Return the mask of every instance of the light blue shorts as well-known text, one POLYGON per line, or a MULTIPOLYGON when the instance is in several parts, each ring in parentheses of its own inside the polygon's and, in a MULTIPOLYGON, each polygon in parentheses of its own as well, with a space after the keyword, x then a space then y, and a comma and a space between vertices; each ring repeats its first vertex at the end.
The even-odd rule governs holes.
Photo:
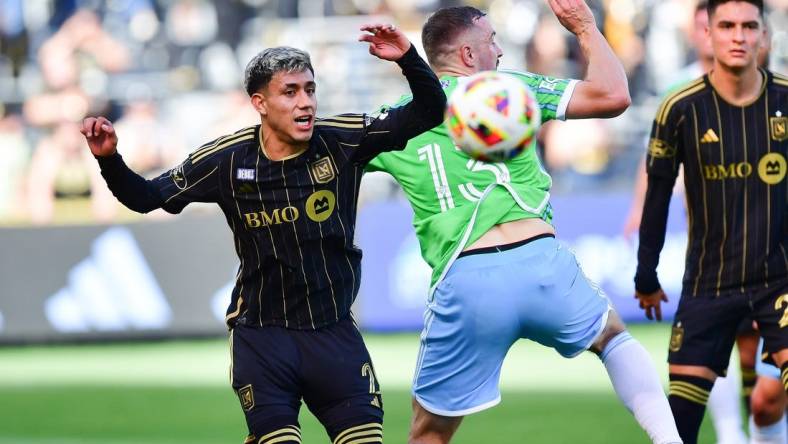
POLYGON ((756 356, 756 372, 758 376, 764 376, 779 380, 781 379, 780 374, 780 369, 773 365, 763 362, 763 350, 764 342, 762 337, 759 342, 757 355, 756 356))
POLYGON ((504 251, 464 256, 456 260, 436 290, 425 314, 425 324, 414 378, 413 395, 426 410, 442 416, 462 416, 491 407, 500 401, 499 380, 502 363, 511 345, 520 338, 526 338, 552 348, 565 357, 573 357, 588 349, 602 331, 610 308, 608 298, 584 276, 573 253, 551 237, 534 239, 519 247, 504 251))

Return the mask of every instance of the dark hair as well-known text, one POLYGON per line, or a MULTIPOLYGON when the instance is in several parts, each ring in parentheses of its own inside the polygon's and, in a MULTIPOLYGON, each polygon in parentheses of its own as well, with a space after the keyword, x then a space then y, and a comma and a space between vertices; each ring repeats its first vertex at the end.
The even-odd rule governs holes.
POLYGON ((427 56, 429 63, 434 66, 440 65, 440 58, 450 47, 459 34, 473 27, 476 20, 486 15, 485 13, 471 6, 461 6, 459 7, 452 7, 442 8, 438 10, 429 17, 422 30, 422 43, 427 56))
POLYGON ((706 11, 708 10, 708 1, 704 0, 699 0, 701 1, 698 1, 695 7, 695 13, 697 13, 703 10, 706 11))
POLYGON ((757 7, 761 16, 763 16, 764 11, 764 7, 763 0, 708 0, 707 11, 710 17, 712 16, 717 7, 722 4, 727 3, 731 1, 739 1, 749 3, 757 7))
POLYGON ((308 69, 314 76, 314 72, 309 55, 304 51, 291 47, 281 46, 266 49, 256 55, 248 64, 245 70, 244 83, 245 89, 250 97, 262 88, 266 87, 275 74, 282 71, 289 72, 300 72, 308 69))

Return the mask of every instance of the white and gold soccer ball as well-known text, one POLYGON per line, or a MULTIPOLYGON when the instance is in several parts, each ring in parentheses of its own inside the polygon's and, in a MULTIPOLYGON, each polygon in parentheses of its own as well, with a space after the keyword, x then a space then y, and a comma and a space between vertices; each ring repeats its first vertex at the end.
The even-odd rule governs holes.
POLYGON ((448 133, 458 147, 474 159, 492 162, 498 162, 513 158, 532 146, 541 123, 540 109, 531 89, 514 75, 495 71, 484 71, 458 80, 458 84, 448 99, 446 118, 448 133))

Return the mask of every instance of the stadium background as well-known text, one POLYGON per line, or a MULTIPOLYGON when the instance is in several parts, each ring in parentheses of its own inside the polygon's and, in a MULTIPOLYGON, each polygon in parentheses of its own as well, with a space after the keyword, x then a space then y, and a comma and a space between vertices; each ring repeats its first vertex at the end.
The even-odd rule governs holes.
MULTIPOLYGON (((258 121, 241 89, 243 66, 262 47, 294 45, 311 53, 318 83, 319 116, 344 111, 370 111, 408 91, 395 65, 375 60, 356 39, 361 23, 383 20, 397 23, 419 47, 419 29, 428 13, 443 5, 471 4, 488 11, 504 53, 501 66, 581 79, 578 47, 541 0, 444 1, 440 0, 2 0, 0 8, 0 304, 0 443, 132 443, 239 442, 243 431, 241 415, 226 380, 228 356, 222 319, 237 263, 224 220, 215 207, 192 205, 178 218, 159 211, 142 217, 122 208, 108 192, 76 126, 84 115, 106 114, 115 122, 121 139, 119 150, 134 169, 152 177, 178 162, 203 142, 258 121)), ((693 0, 599 0, 589 2, 603 31, 627 70, 634 105, 618 119, 551 123, 541 130, 541 148, 554 182, 555 222, 561 238, 576 251, 587 275, 603 287, 628 322, 643 321, 631 295, 637 241, 623 232, 634 176, 661 92, 676 82, 681 68, 694 59, 687 37, 691 23, 693 0)), ((389 176, 373 174, 364 177, 356 242, 365 250, 362 287, 355 310, 369 342, 385 395, 387 442, 404 442, 409 412, 408 385, 415 357, 429 270, 419 257, 407 205, 389 176)), ((622 407, 617 405, 602 368, 591 355, 569 362, 533 344, 518 344, 504 368, 504 404, 468 420, 456 442, 647 442, 622 407)), ((685 237, 681 204, 675 201, 660 271, 674 311, 683 267, 685 237)), ((773 39, 771 69, 785 74, 788 63, 788 0, 767 0, 773 39)), ((633 326, 633 330, 653 354, 663 374, 667 326, 633 326)), ((304 408, 305 442, 323 442, 323 436, 304 408)), ((713 442, 713 434, 707 426, 702 442, 713 442)))

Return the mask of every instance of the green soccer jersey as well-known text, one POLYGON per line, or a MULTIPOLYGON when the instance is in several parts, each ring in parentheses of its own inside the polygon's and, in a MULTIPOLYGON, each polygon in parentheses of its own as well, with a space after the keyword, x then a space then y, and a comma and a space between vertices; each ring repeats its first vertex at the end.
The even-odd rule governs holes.
MULTIPOLYGON (((538 155, 533 146, 520 155, 505 162, 488 163, 474 160, 455 146, 448 134, 445 125, 441 125, 410 140, 404 150, 387 152, 377 156, 367 167, 367 171, 385 171, 392 175, 404 191, 414 211, 414 226, 423 258, 433 268, 430 296, 453 261, 466 246, 474 242, 495 225, 525 218, 540 218, 551 223, 552 216, 548 193, 552 183, 551 177, 544 171, 538 155)), ((519 78, 532 89, 540 106, 542 122, 554 119, 562 120, 577 80, 559 79, 529 73, 504 71, 519 78)), ((448 97, 457 85, 457 77, 445 76, 440 80, 448 97)), ((398 105, 405 103, 411 99, 405 96, 398 105)))

